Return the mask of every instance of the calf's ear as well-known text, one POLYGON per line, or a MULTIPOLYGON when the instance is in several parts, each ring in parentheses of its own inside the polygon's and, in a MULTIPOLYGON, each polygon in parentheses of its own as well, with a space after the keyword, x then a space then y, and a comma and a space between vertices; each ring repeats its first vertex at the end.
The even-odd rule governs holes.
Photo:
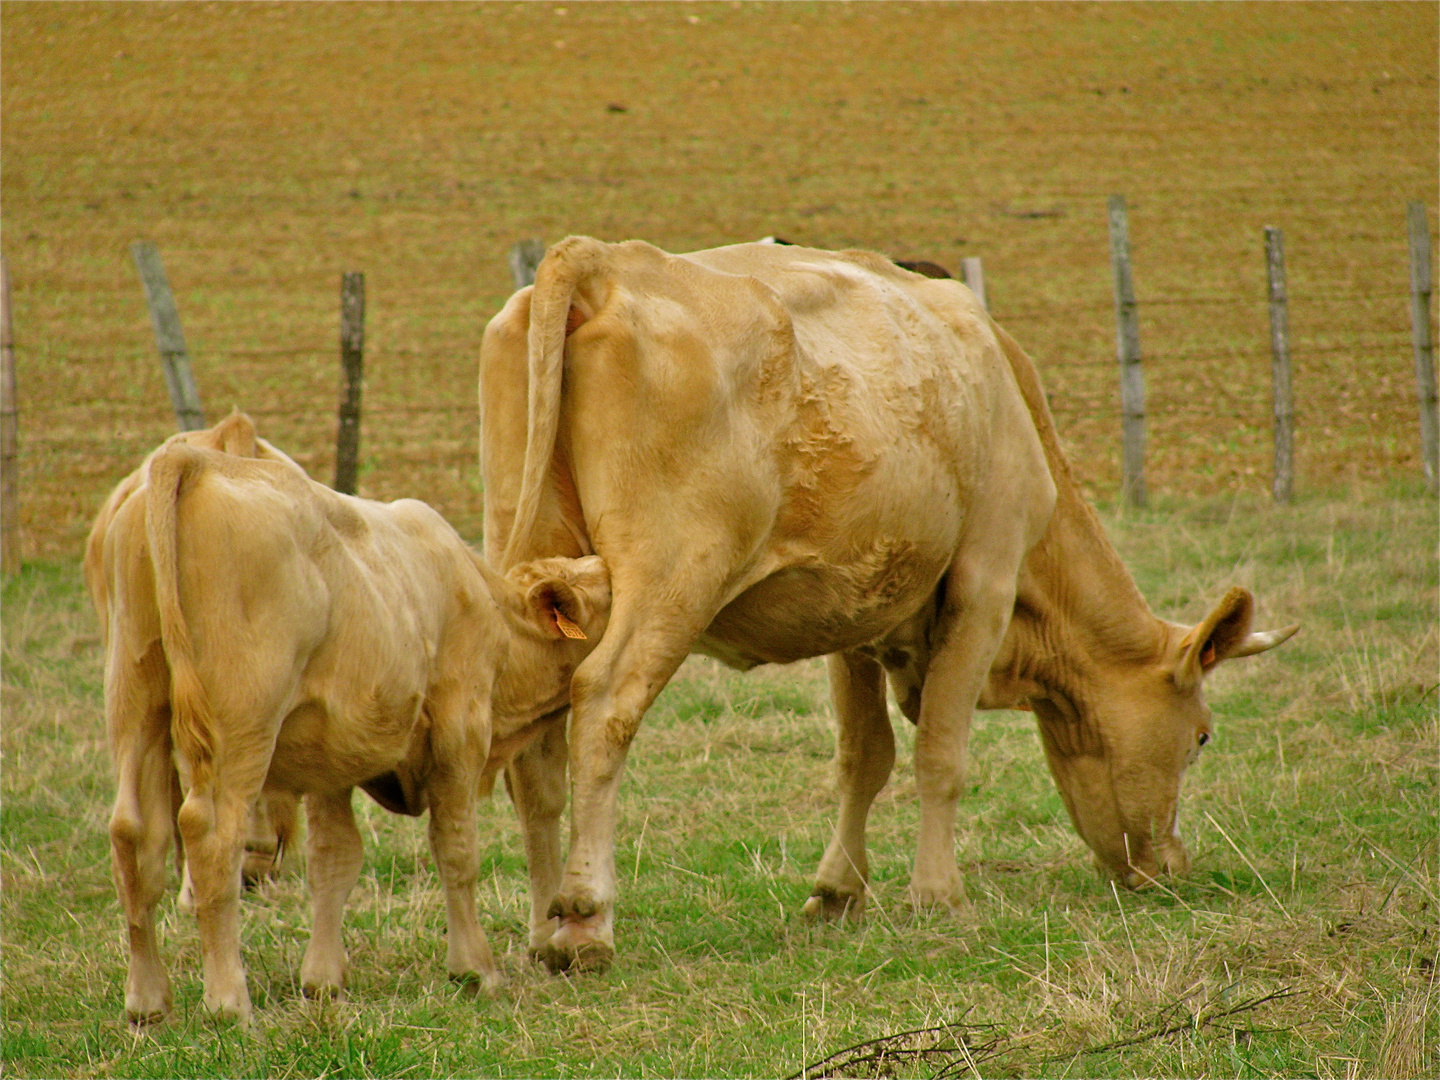
POLYGON ((547 577, 533 584, 527 592, 526 601, 551 631, 553 636, 581 640, 587 639, 587 635, 579 624, 584 615, 584 605, 578 593, 569 583, 558 577, 547 577))
POLYGON ((218 449, 233 455, 250 458, 258 457, 257 446, 257 434, 253 421, 244 413, 235 410, 213 429, 218 439, 218 449))

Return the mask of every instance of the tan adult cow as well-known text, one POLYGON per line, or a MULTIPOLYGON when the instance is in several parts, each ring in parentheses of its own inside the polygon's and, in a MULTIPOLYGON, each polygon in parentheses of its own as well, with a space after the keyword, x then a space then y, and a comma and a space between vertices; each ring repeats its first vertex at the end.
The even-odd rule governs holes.
POLYGON ((558 840, 567 744, 558 730, 513 764, 508 777, 524 816, 533 882, 531 946, 553 969, 603 967, 613 956, 615 799, 627 748, 648 705, 688 653, 699 650, 740 668, 827 654, 838 730, 839 819, 806 911, 826 917, 860 909, 866 888, 865 819, 895 759, 885 699, 886 674, 904 712, 917 726, 914 757, 922 817, 910 888, 916 902, 955 904, 963 898, 952 832, 973 708, 1033 708, 1050 766, 1076 828, 1114 875, 1132 886, 1188 862, 1175 828, 1180 777, 1210 733, 1200 678, 1220 660, 1268 650, 1294 632, 1251 633, 1252 597, 1236 588, 1195 628, 1172 625, 1153 616, 1070 478, 1033 365, 962 284, 912 275, 877 255, 750 243, 676 256, 639 241, 614 245, 572 236, 549 250, 532 287, 517 292, 486 328, 480 371, 486 550, 501 566, 541 555, 602 555, 612 573, 613 607, 605 637, 574 675, 568 754, 573 793, 571 845, 562 875, 558 840))
POLYGON ((117 502, 99 541, 99 577, 105 582, 107 723, 118 782, 110 829, 115 878, 130 934, 126 1013, 136 1025, 160 1020, 171 1008, 170 986, 155 943, 154 909, 164 889, 164 854, 176 825, 183 838, 199 922, 206 1008, 246 1020, 252 1011, 240 955, 238 903, 242 834, 247 812, 264 790, 304 794, 309 822, 308 870, 314 920, 300 978, 306 994, 339 993, 347 976, 340 921, 363 858, 351 804, 352 788, 362 786, 390 809, 414 815, 430 810, 429 836, 447 898, 447 968, 452 976, 492 985, 500 978, 475 913, 474 884, 479 860, 473 802, 499 768, 567 702, 572 672, 603 631, 609 600, 608 576, 599 558, 539 560, 497 575, 427 505, 410 499, 383 504, 338 494, 310 480, 294 462, 224 453, 176 435, 150 458, 140 488, 117 502), (171 781, 177 770, 183 801, 174 810, 171 781))

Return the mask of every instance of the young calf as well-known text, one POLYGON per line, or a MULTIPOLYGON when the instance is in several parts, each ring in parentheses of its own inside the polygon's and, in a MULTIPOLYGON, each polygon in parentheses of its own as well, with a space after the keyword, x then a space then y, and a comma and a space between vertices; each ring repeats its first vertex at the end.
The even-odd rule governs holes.
MULTIPOLYGON (((299 799, 291 792, 274 789, 265 792, 252 810, 246 828, 241 876, 247 886, 278 874, 284 857, 299 833, 299 799)), ((84 577, 104 636, 109 626, 109 589, 104 562, 104 540, 114 516, 125 502, 136 495, 143 501, 149 466, 158 448, 114 488, 99 512, 88 537, 83 562, 84 577)), ((257 436, 252 420, 237 411, 212 428, 190 431, 176 436, 189 444, 243 457, 283 462, 302 472, 301 467, 276 447, 257 436)), ((193 911, 193 896, 188 874, 184 872, 183 845, 176 835, 177 869, 182 873, 183 883, 177 905, 183 911, 193 911)), ((171 785, 175 810, 179 807, 178 781, 172 774, 171 785)))
POLYGON ((247 1021, 251 1011, 239 947, 239 873, 247 815, 263 792, 304 794, 308 813, 312 935, 300 972, 306 994, 339 993, 347 969, 340 928, 344 905, 360 871, 363 849, 351 806, 352 789, 360 785, 391 810, 417 815, 429 809, 429 837, 447 898, 447 968, 453 977, 494 985, 500 978, 476 916, 473 893, 478 861, 474 801, 501 766, 568 703, 572 671, 604 630, 610 599, 608 575, 599 558, 539 560, 502 576, 489 569, 434 510, 412 499, 382 504, 338 494, 310 480, 292 461, 233 455, 176 435, 151 457, 142 487, 113 506, 99 543, 99 579, 105 587, 106 714, 118 788, 110 825, 114 873, 131 940, 125 1011, 135 1025, 161 1020, 171 1007, 170 986, 155 945, 154 910, 165 885, 165 854, 175 825, 183 839, 200 927, 206 1008, 247 1021), (171 788, 177 771, 180 806, 175 812, 171 788))

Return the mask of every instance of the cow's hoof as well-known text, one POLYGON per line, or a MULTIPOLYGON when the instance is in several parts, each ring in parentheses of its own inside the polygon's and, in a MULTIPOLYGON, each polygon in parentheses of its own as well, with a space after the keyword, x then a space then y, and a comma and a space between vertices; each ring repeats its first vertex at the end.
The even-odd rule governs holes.
POLYGON ((471 971, 459 973, 450 973, 449 980, 458 985, 462 992, 476 996, 494 997, 503 987, 506 981, 497 970, 485 972, 481 971, 471 971))
POLYGON ((217 999, 207 995, 203 1000, 204 1007, 213 1020, 222 1023, 231 1023, 243 1029, 248 1029, 251 1023, 253 1012, 248 996, 243 999, 217 999))
POLYGON ((569 928, 563 927, 537 950, 537 957, 553 974, 568 973, 603 972, 612 965, 615 953, 612 945, 593 939, 575 940, 565 932, 569 928))
POLYGON ((918 910, 939 910, 958 913, 968 908, 968 900, 961 884, 952 885, 932 886, 919 886, 912 884, 909 891, 912 906, 918 910))
POLYGON ((813 921, 835 921, 844 919, 853 922, 859 921, 863 917, 864 901, 863 894, 842 893, 827 887, 817 886, 815 891, 807 900, 802 909, 803 916, 813 921))
POLYGON ((275 857, 274 851, 265 851, 247 848, 242 862, 241 873, 243 887, 248 890, 257 888, 265 882, 279 875, 279 864, 275 857))

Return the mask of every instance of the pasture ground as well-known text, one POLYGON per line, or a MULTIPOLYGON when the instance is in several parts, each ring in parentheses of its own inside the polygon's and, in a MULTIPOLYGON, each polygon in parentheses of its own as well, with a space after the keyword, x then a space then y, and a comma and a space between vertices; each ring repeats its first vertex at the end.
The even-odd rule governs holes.
POLYGON ((1349 4, 25 4, 0 2, 0 186, 19 364, 24 573, 5 584, 0 797, 0 1064, 13 1076, 782 1075, 864 1040, 953 1021, 977 1025, 965 1049, 897 1063, 897 1075, 1435 1076, 1436 1058, 1436 510, 1421 494, 1409 336, 1404 204, 1421 198, 1436 228, 1437 23, 1435 3, 1349 4), (911 911, 904 900, 916 818, 907 746, 873 817, 874 908, 861 928, 811 927, 797 917, 834 811, 824 681, 814 664, 736 676, 692 660, 650 714, 630 759, 620 832, 619 964, 606 976, 551 979, 523 959, 523 859, 504 795, 481 812, 489 846, 481 904, 510 986, 494 1001, 469 998, 442 977, 442 907, 420 828, 366 804, 367 863, 346 930, 354 971, 349 1001, 309 1005, 294 985, 308 920, 295 874, 249 897, 245 935, 258 1021, 248 1036, 200 1015, 194 921, 166 912, 162 933, 180 1004, 173 1023, 135 1039, 121 1021, 122 925, 109 879, 99 645, 76 567, 84 534, 106 492, 173 428, 129 244, 155 239, 174 286, 208 416, 239 406, 320 479, 333 470, 340 273, 365 271, 369 306, 361 494, 426 497, 473 540, 480 527, 474 383, 480 329, 510 291, 504 252, 517 238, 582 233, 685 250, 763 236, 938 260, 983 257, 992 310, 1037 359, 1078 477, 1104 508, 1118 489, 1118 433, 1105 197, 1128 196, 1148 388, 1151 510, 1105 520, 1158 613, 1193 620, 1234 581, 1256 590, 1265 624, 1305 623, 1292 643, 1214 677, 1218 738, 1187 781, 1182 819, 1196 870, 1170 892, 1115 894, 1089 870, 1023 714, 982 716, 959 836, 973 907, 960 918, 911 911), (1285 229, 1297 411, 1297 505, 1269 505, 1269 360, 1261 229, 1285 229))
POLYGON ((176 983, 178 1016, 146 1037, 133 1038, 122 1021, 123 929, 109 877, 105 827, 110 789, 101 726, 101 657, 75 566, 33 566, 5 587, 3 848, 4 1066, 11 1076, 782 1076, 864 1040, 955 1021, 971 1024, 971 1066, 958 1050, 898 1065, 894 1076, 970 1076, 1420 1077, 1437 1074, 1436 564, 1414 555, 1434 541, 1436 509, 1414 498, 1379 497, 1276 508, 1241 498, 1172 505, 1106 523, 1159 614, 1194 621, 1231 581, 1257 589, 1263 626, 1298 620, 1305 629, 1276 653, 1222 667, 1209 688, 1217 736, 1186 780, 1180 820, 1196 862, 1191 876, 1163 891, 1117 894, 1095 875, 1048 776, 1028 714, 980 714, 958 844, 972 905, 962 916, 912 911, 904 896, 917 818, 907 722, 897 719, 901 760, 871 819, 874 902, 862 927, 810 926, 798 915, 835 812, 829 762, 833 744, 821 669, 814 663, 741 675, 692 659, 654 707, 632 751, 622 799, 617 965, 607 975, 553 978, 524 958, 525 882, 520 838, 503 794, 483 808, 482 919, 510 983, 497 999, 476 999, 448 984, 443 972, 443 904, 419 823, 388 815, 361 798, 367 862, 346 923, 353 978, 346 1002, 306 1003, 296 983, 308 922, 301 877, 292 873, 247 898, 244 937, 258 1017, 250 1035, 210 1023, 201 1012, 194 919, 163 910, 163 947, 176 983))

